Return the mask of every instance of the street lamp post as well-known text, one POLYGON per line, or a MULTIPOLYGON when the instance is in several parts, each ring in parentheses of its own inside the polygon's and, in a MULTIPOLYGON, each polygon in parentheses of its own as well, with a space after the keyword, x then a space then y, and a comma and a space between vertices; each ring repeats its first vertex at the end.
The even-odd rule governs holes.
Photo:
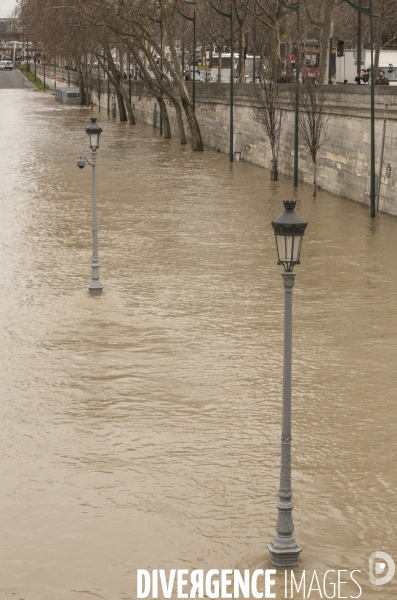
MULTIPOLYGON (((375 204, 375 195, 376 197, 375 184, 375 87, 374 89, 375 82, 374 65, 373 42, 373 0, 369 0, 369 7, 363 7, 354 3, 350 0, 346 0, 347 3, 356 10, 369 16, 370 22, 370 35, 371 57, 371 104, 370 123, 371 127, 370 176, 370 211, 371 217, 375 217, 376 213, 375 204)), ((358 62, 361 62, 361 46, 358 50, 358 62)))
POLYGON ((278 0, 280 4, 289 10, 296 13, 297 19, 297 37, 298 41, 295 65, 296 79, 295 115, 294 149, 294 173, 293 186, 298 188, 298 162, 299 140, 299 94, 298 90, 300 66, 300 0, 297 0, 297 4, 292 6, 287 4, 282 0, 278 0))
POLYGON ((233 27, 233 3, 230 4, 230 13, 225 13, 221 11, 215 6, 210 2, 212 7, 217 13, 226 18, 230 18, 231 32, 231 66, 230 89, 230 146, 229 150, 230 162, 233 162, 234 158, 233 143, 234 125, 233 121, 234 119, 234 110, 233 112, 234 104, 234 58, 233 27))
POLYGON ((280 489, 279 488, 278 517, 276 528, 277 534, 273 541, 268 545, 273 565, 278 566, 292 566, 297 564, 299 555, 302 549, 293 537, 294 528, 292 514, 293 508, 291 482, 291 389, 292 367, 292 292, 295 279, 294 266, 300 263, 300 255, 303 237, 307 224, 294 211, 296 201, 284 201, 285 212, 276 219, 272 224, 275 234, 278 257, 278 264, 283 265, 285 271, 282 273, 285 295, 284 350, 283 390, 280 489))
MULTIPOLYGON (((195 113, 195 93, 196 89, 195 87, 196 79, 195 75, 196 75, 195 69, 196 45, 196 12, 194 8, 193 17, 189 17, 183 13, 178 9, 179 14, 188 21, 193 22, 193 110, 195 113)), ((185 0, 185 3, 194 5, 196 4, 195 0, 185 0)), ((182 63, 183 66, 183 60, 182 63)))
MULTIPOLYGON (((160 19, 160 38, 161 52, 160 65, 161 75, 163 72, 163 22, 161 17, 160 19)), ((163 134, 163 123, 162 110, 160 110, 160 136, 164 135, 163 134)), ((163 94, 163 90, 161 89, 160 89, 160 95, 162 98, 163 94)))
POLYGON ((100 283, 99 270, 98 243, 97 234, 97 196, 96 173, 97 150, 99 147, 99 141, 102 130, 100 126, 96 123, 97 119, 95 118, 91 118, 91 124, 85 129, 89 137, 89 146, 92 151, 91 158, 91 162, 83 155, 81 153, 76 165, 80 168, 84 168, 86 162, 93 167, 92 191, 93 209, 93 219, 92 223, 93 233, 92 273, 91 277, 91 281, 88 287, 90 293, 97 295, 101 294, 104 286, 100 283))

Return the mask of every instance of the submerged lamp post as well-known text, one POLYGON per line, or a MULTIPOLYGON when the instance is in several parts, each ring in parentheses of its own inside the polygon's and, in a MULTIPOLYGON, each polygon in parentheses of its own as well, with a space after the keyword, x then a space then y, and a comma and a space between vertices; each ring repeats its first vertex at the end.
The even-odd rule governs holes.
POLYGON ((100 126, 96 123, 97 119, 95 118, 91 118, 91 124, 85 129, 89 137, 89 146, 92 151, 91 158, 91 162, 83 155, 81 153, 76 165, 80 168, 84 168, 86 162, 92 166, 93 178, 92 190, 93 208, 93 245, 91 282, 88 287, 90 294, 102 294, 103 286, 100 281, 99 276, 98 240, 97 237, 97 200, 96 177, 96 170, 97 150, 99 147, 99 141, 102 130, 100 126))
POLYGON ((303 237, 307 225, 294 210, 296 201, 284 201, 285 212, 272 223, 275 234, 278 257, 278 264, 283 265, 285 271, 282 273, 285 295, 284 350, 283 393, 281 451, 281 465, 278 510, 278 518, 276 528, 277 534, 273 541, 268 545, 273 565, 278 566, 292 566, 297 564, 299 555, 302 549, 293 537, 294 528, 292 514, 293 508, 291 482, 291 386, 292 364, 292 292, 295 279, 294 266, 300 263, 300 255, 303 237))

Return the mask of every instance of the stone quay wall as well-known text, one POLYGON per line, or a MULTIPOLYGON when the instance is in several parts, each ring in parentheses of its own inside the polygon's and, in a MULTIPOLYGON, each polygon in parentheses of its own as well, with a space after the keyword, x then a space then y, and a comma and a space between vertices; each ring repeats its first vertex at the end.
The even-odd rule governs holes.
MULTIPOLYGON (((369 196, 365 191, 369 189, 370 159, 370 86, 326 86, 327 98, 326 112, 328 120, 327 142, 319 152, 317 164, 317 182, 320 188, 365 204, 369 204, 369 196)), ((383 164, 380 189, 379 210, 397 215, 397 87, 382 87, 376 88, 376 119, 375 123, 376 139, 376 172, 378 176, 384 119, 386 124, 383 164), (391 165, 391 177, 386 176, 386 166, 391 165)), ((229 154, 230 87, 226 84, 208 83, 196 83, 196 112, 205 146, 229 154)), ((270 169, 271 157, 270 145, 262 125, 254 121, 252 109, 252 93, 250 84, 236 84, 234 92, 234 133, 242 135, 242 160, 270 169)), ((295 97, 293 86, 285 85, 283 92, 286 115, 282 129, 279 152, 279 172, 293 177, 294 157, 295 97)), ((153 112, 156 101, 141 83, 133 82, 132 99, 137 121, 153 125, 153 112)), ((312 161, 307 149, 300 139, 299 150, 299 180, 312 184, 312 161)), ((173 135, 177 135, 175 113, 172 105, 168 105, 170 121, 173 135)))
MULTIPOLYGON (((325 87, 327 98, 326 112, 328 120, 327 142, 319 152, 317 164, 317 182, 320 188, 364 204, 369 204, 370 144, 370 86, 334 85, 325 87)), ((386 125, 382 174, 380 182, 379 210, 397 216, 397 86, 375 87, 376 174, 378 179, 384 120, 386 125), (391 175, 386 177, 386 169, 389 164, 391 168, 391 175)), ((230 89, 228 84, 208 83, 196 83, 196 112, 205 146, 229 154, 230 89)), ((234 133, 242 135, 242 152, 241 159, 269 169, 271 158, 270 144, 262 126, 253 120, 251 84, 236 84, 234 91, 234 133)), ((285 111, 279 150, 279 171, 288 176, 293 176, 294 152, 295 97, 293 86, 285 85, 282 92, 285 111)), ((132 102, 137 123, 145 123, 153 126, 153 114, 156 100, 140 82, 132 81, 132 102)), ((300 139, 299 150, 299 180, 312 184, 312 161, 307 149, 300 139)), ((173 137, 178 135, 174 109, 171 104, 167 103, 173 137)), ((57 71, 58 86, 67 82, 67 72, 57 71)), ((47 82, 53 87, 50 67, 47 82)), ((159 111, 157 106, 157 129, 159 126, 159 111)), ((187 81, 187 86, 191 93, 192 83, 187 81)), ((106 105, 106 93, 100 102, 106 105)), ((189 131, 185 120, 186 133, 189 138, 189 131)))

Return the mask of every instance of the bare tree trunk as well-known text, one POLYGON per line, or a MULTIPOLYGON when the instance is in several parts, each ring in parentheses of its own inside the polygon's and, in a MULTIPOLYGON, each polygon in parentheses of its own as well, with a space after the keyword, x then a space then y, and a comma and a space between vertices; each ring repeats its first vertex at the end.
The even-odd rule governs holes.
POLYGON ((171 100, 173 103, 175 109, 176 115, 177 124, 178 128, 180 141, 181 145, 186 145, 187 141, 186 140, 186 136, 185 131, 182 114, 182 110, 180 105, 178 101, 171 100))
POLYGON ((222 66, 222 51, 220 47, 219 50, 218 67, 218 82, 221 82, 222 66))
POLYGON ((333 7, 325 6, 326 11, 324 23, 324 27, 322 33, 321 41, 320 60, 320 84, 328 84, 328 67, 329 63, 330 41, 329 41, 332 36, 333 26, 333 7))
POLYGON ((374 74, 375 80, 378 76, 379 64, 379 60, 381 47, 383 27, 383 18, 381 14, 378 18, 377 31, 377 36, 375 53, 374 60, 374 74))
POLYGON ((167 110, 165 102, 163 97, 158 95, 157 100, 159 104, 160 110, 162 116, 163 122, 163 136, 166 140, 167 139, 171 138, 171 129, 167 110))
POLYGON ((333 17, 336 1, 337 0, 325 0, 321 3, 322 11, 322 20, 315 20, 310 13, 310 11, 307 0, 303 0, 306 11, 306 16, 311 24, 321 29, 320 56, 320 75, 319 84, 328 84, 329 46, 329 41, 333 33, 333 17))
POLYGON ((286 60, 286 69, 285 69, 287 77, 287 81, 289 82, 293 80, 293 77, 291 63, 290 58, 292 45, 288 42, 286 40, 285 44, 286 60))
POLYGON ((123 97, 119 89, 116 88, 115 93, 116 91, 116 97, 118 105, 120 121, 123 122, 128 120, 124 101, 123 97))
POLYGON ((89 74, 89 81, 90 97, 90 101, 91 107, 93 110, 94 104, 94 100, 93 95, 94 97, 93 82, 93 56, 91 53, 90 57, 89 74))
POLYGON ((277 81, 281 74, 281 65, 280 42, 280 33, 279 22, 278 20, 273 31, 274 45, 273 68, 274 71, 273 76, 274 81, 277 81))
POLYGON ((278 161, 276 155, 277 154, 273 151, 272 159, 271 164, 271 180, 274 181, 278 181, 279 179, 278 166, 278 161))
POLYGON ((81 66, 80 60, 75 60, 75 64, 77 65, 80 96, 80 101, 81 105, 86 105, 86 101, 87 99, 83 72, 81 66))
POLYGON ((120 93, 123 99, 124 108, 123 115, 126 114, 126 118, 121 119, 122 113, 120 109, 120 121, 123 120, 123 121, 128 120, 130 124, 135 124, 135 118, 133 112, 125 86, 124 81, 124 53, 120 48, 119 52, 120 70, 119 81, 118 79, 120 93))
MULTIPOLYGON (((245 63, 244 59, 245 39, 245 22, 238 20, 239 27, 238 44, 239 54, 239 58, 238 75, 240 83, 245 83, 245 63)), ((234 61, 234 57, 231 57, 231 60, 234 61)))
POLYGON ((203 151, 203 144, 200 129, 197 121, 196 116, 190 103, 186 98, 182 97, 182 105, 186 115, 189 126, 190 131, 192 140, 192 147, 193 151, 203 151))
POLYGON ((260 85, 263 85, 264 81, 263 79, 264 65, 264 47, 262 43, 260 44, 259 57, 259 81, 260 85))
POLYGON ((123 78, 121 81, 120 92, 123 98, 124 103, 128 117, 128 121, 132 124, 135 125, 136 123, 134 114, 129 99, 129 97, 125 88, 124 82, 123 78))
POLYGON ((317 164, 315 159, 313 162, 313 196, 316 196, 317 194, 317 168, 316 170, 317 164))

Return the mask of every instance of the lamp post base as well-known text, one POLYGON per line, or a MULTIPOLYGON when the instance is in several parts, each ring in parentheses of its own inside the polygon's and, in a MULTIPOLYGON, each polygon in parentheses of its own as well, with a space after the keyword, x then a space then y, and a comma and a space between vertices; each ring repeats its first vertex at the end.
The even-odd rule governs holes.
POLYGON ((285 538, 279 538, 277 537, 269 544, 267 546, 271 555, 271 561, 273 565, 283 567, 294 566, 298 564, 299 555, 302 550, 302 548, 298 545, 293 536, 285 538))
POLYGON ((99 280, 95 280, 97 281, 91 281, 91 282, 88 287, 89 293, 96 295, 100 295, 101 294, 104 287, 99 280))

